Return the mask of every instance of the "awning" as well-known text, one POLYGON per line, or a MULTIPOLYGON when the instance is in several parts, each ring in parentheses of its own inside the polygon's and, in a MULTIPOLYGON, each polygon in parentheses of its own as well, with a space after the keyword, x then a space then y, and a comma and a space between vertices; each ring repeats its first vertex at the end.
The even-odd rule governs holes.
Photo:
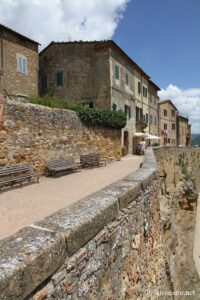
POLYGON ((145 138, 147 139, 154 140, 160 140, 160 137, 159 137, 155 135, 149 135, 145 138))
POLYGON ((135 132, 134 137, 145 137, 150 136, 146 133, 140 132, 135 132))

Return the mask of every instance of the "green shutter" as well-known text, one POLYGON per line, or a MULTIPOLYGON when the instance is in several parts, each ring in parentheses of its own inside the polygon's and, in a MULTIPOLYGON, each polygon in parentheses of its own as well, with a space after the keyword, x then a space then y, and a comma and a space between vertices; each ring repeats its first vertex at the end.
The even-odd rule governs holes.
POLYGON ((127 72, 126 75, 126 85, 129 85, 129 80, 127 72))
POLYGON ((119 68, 116 64, 115 66, 115 78, 118 79, 119 79, 119 68))
POLYGON ((56 74, 56 85, 58 86, 62 86, 63 84, 63 72, 62 71, 58 71, 56 74))

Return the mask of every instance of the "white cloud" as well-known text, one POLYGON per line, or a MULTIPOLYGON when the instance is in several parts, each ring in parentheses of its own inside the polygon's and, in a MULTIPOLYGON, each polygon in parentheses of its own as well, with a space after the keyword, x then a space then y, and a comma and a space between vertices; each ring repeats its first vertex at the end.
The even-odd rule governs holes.
POLYGON ((130 0, 34 0, 30 1, 24 0, 0 0, 0 19, 3 24, 41 43, 43 47, 53 40, 56 41, 79 40, 93 40, 110 39, 113 35, 117 27, 119 21, 123 16, 127 4, 130 0))
POLYGON ((159 93, 159 95, 162 100, 169 99, 173 102, 179 111, 181 115, 188 116, 189 120, 192 125, 192 132, 195 133, 200 133, 200 88, 192 88, 184 90, 183 90, 172 84, 170 84, 166 89, 162 89, 159 93))

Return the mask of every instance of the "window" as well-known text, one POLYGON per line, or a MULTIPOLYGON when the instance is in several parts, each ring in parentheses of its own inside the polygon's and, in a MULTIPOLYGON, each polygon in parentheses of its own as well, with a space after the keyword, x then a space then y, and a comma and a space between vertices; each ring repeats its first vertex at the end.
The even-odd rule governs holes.
POLYGON ((141 109, 140 108, 136 106, 136 122, 139 122, 141 119, 141 115, 140 111, 141 109))
POLYGON ((147 97, 147 89, 144 85, 143 87, 143 96, 146 97, 147 97))
POLYGON ((56 85, 58 86, 62 86, 63 84, 63 72, 62 71, 58 71, 56 74, 56 85))
POLYGON ((117 106, 114 102, 112 105, 112 109, 113 111, 117 111, 117 106))
POLYGON ((27 73, 27 58, 25 56, 21 55, 17 55, 17 71, 22 74, 26 75, 27 73))
POLYGON ((167 124, 164 124, 164 130, 167 130, 167 124))
POLYGON ((94 102, 92 101, 90 101, 88 105, 89 105, 89 108, 93 109, 94 107, 94 102))
POLYGON ((128 73, 125 74, 125 79, 126 85, 129 85, 129 82, 128 73))
POLYGON ((154 124, 157 125, 157 118, 155 116, 154 124))
POLYGON ((44 65, 47 65, 48 61, 47 62, 47 57, 45 55, 43 59, 44 65))
POLYGON ((153 117, 154 116, 150 115, 150 124, 154 123, 153 122, 153 117))
POLYGON ((164 116, 167 116, 167 111, 168 110, 164 109, 164 116))
POLYGON ((172 113, 172 117, 175 117, 175 110, 171 110, 172 113))
POLYGON ((115 65, 115 78, 119 80, 119 66, 117 65, 115 65))
POLYGON ((138 94, 141 94, 141 82, 138 82, 138 94))
POLYGON ((146 113, 146 123, 148 123, 148 113, 146 113))
POLYGON ((176 128, 175 124, 173 122, 172 124, 172 130, 175 130, 176 128))
POLYGON ((168 144, 170 144, 170 139, 168 139, 168 144))
POLYGON ((47 76, 45 75, 44 74, 41 78, 41 89, 43 93, 47 88, 47 76))
POLYGON ((130 119, 131 117, 131 107, 127 105, 125 105, 125 111, 126 117, 130 119))

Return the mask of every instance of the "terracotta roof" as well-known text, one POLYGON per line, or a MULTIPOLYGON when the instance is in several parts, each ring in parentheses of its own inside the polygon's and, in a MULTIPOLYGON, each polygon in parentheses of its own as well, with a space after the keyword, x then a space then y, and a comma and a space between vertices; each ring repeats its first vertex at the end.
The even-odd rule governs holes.
POLYGON ((17 35, 18 36, 27 40, 38 45, 42 45, 41 44, 25 36, 18 32, 17 32, 10 28, 0 23, 0 30, 4 29, 5 30, 9 31, 17 35))
POLYGON ((161 105, 165 103, 169 103, 174 107, 177 112, 178 110, 174 104, 171 100, 167 99, 168 100, 163 100, 159 102, 159 105, 161 105))

